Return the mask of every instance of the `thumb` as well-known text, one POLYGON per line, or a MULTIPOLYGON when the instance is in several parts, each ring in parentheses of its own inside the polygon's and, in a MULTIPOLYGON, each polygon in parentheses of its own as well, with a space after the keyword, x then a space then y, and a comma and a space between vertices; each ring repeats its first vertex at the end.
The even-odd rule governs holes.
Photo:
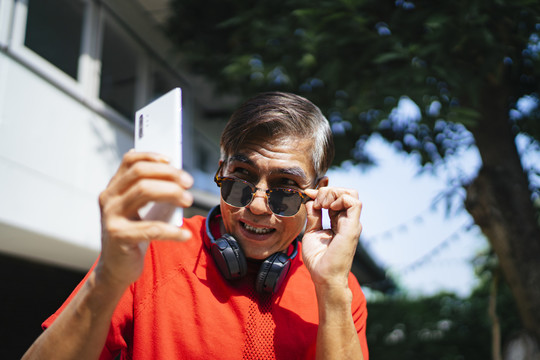
POLYGON ((307 220, 305 232, 306 233, 322 230, 322 222, 323 218, 321 209, 314 209, 313 204, 314 206, 314 201, 308 201, 306 204, 307 216, 307 220))

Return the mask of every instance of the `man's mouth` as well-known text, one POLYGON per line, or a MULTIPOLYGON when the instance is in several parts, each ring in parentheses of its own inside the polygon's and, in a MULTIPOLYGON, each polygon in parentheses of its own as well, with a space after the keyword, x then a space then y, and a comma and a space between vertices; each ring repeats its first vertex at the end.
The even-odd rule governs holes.
POLYGON ((258 235, 262 235, 267 234, 275 230, 275 229, 263 227, 255 227, 242 222, 241 225, 242 223, 243 228, 250 232, 254 233, 258 235))

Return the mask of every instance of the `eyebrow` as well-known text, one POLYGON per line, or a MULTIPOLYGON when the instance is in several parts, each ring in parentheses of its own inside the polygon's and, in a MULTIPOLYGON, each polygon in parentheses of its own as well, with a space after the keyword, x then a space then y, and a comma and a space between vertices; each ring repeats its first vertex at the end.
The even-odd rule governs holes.
POLYGON ((248 165, 254 166, 255 165, 254 162, 245 155, 243 154, 234 154, 236 155, 232 155, 229 159, 229 162, 239 162, 244 163, 248 165))
MULTIPOLYGON (((310 182, 306 174, 302 168, 294 166, 296 167, 281 168, 271 171, 271 174, 275 174, 275 173, 284 175, 288 175, 300 178, 306 182, 310 182)), ((239 162, 255 167, 255 163, 249 158, 243 154, 235 154, 230 157, 230 162, 239 162)))
POLYGON ((292 167, 288 168, 281 168, 271 172, 272 173, 276 173, 286 175, 288 175, 301 178, 306 181, 308 180, 308 179, 305 173, 302 168, 298 167, 292 167))

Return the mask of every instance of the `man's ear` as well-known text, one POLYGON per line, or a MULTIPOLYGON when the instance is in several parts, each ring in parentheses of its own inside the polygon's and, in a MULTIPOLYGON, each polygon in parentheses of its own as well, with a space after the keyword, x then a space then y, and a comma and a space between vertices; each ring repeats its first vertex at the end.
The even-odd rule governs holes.
POLYGON ((319 179, 317 183, 315 188, 317 189, 319 188, 328 186, 329 180, 330 179, 326 176, 323 176, 323 177, 319 179))

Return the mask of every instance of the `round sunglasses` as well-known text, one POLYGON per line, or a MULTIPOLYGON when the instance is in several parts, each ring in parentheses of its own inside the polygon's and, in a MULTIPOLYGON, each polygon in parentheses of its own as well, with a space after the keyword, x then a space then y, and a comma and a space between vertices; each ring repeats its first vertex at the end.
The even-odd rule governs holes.
MULTIPOLYGON (((296 215, 300 209, 302 204, 304 204, 311 199, 304 193, 296 189, 284 188, 272 188, 265 191, 269 207, 274 214, 283 217, 288 217, 296 215)), ((221 196, 226 203, 234 207, 243 207, 247 206, 252 202, 254 195, 258 189, 253 184, 241 179, 229 177, 223 177, 216 175, 214 180, 221 189, 221 196)))

